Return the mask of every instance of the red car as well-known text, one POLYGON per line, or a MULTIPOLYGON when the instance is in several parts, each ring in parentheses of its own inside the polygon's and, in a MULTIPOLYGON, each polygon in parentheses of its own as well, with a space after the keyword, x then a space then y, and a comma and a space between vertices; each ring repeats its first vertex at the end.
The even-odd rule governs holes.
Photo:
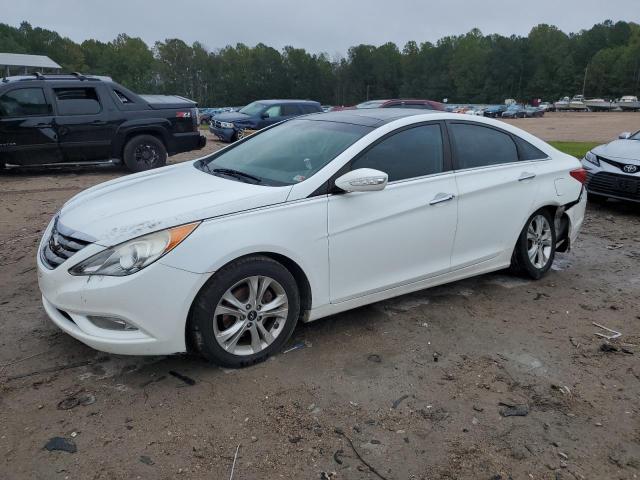
POLYGON ((445 111, 444 104, 432 100, 418 99, 388 99, 384 100, 375 100, 367 101, 351 107, 334 107, 334 110, 365 109, 376 108, 411 108, 432 110, 445 111))

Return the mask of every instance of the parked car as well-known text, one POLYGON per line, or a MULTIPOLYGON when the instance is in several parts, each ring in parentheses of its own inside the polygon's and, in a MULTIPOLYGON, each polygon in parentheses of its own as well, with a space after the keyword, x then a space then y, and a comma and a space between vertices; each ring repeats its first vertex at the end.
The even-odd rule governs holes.
POLYGON ((66 203, 46 228, 38 249, 37 270, 44 308, 54 323, 64 331, 93 348, 119 354, 156 355, 195 350, 214 362, 229 367, 248 366, 277 352, 287 341, 299 320, 309 321, 403 294, 510 266, 535 280, 549 271, 556 251, 572 246, 583 222, 586 199, 582 185, 586 174, 579 161, 516 127, 490 119, 404 109, 375 109, 314 114, 280 123, 206 157, 133 177, 113 180, 80 193, 66 203))
POLYGON ((526 119, 527 118, 536 118, 543 117, 544 115, 544 110, 541 109, 537 107, 536 107, 529 106, 524 109, 526 119))
POLYGON ((494 118, 498 118, 502 117, 502 113, 506 111, 507 107, 506 105, 494 105, 487 107, 484 111, 484 115, 485 117, 494 118))
POLYGON ((202 148, 207 140, 198 132, 196 103, 183 97, 158 95, 138 95, 106 77, 76 75, 46 75, 39 74, 4 78, 0 83, 0 168, 16 166, 24 167, 69 164, 124 164, 132 171, 141 171, 165 165, 167 157, 181 152, 202 148))
POLYGON ((546 112, 547 111, 551 112, 555 111, 555 108, 553 103, 547 102, 543 102, 538 105, 539 106, 537 107, 546 112))
POLYGON ((597 147, 587 153, 582 161, 583 166, 587 172, 587 189, 591 198, 595 200, 604 200, 611 198, 640 202, 640 131, 633 134, 626 132, 621 134, 618 140, 597 147))
POLYGON ((320 103, 308 100, 258 100, 242 108, 238 111, 223 113, 213 116, 208 130, 224 142, 232 142, 244 138, 246 129, 253 131, 302 115, 323 111, 320 103))
POLYGON ((526 118, 526 112, 524 108, 519 105, 511 104, 501 115, 502 118, 526 118))
POLYGON ((445 111, 445 104, 436 101, 424 99, 385 99, 381 100, 372 100, 360 103, 352 107, 344 107, 334 108, 333 111, 343 110, 358 109, 383 108, 409 108, 430 110, 445 111))

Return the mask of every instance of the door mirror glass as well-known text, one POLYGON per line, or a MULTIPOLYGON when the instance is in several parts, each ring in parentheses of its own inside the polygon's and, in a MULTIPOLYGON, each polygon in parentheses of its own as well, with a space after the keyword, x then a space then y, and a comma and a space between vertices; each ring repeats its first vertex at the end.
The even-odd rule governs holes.
POLYGON ((624 132, 620 134, 618 138, 621 139, 629 139, 631 137, 631 133, 629 132, 624 132))
POLYGON ((338 188, 347 192, 354 192, 377 191, 382 190, 386 187, 388 180, 388 175, 381 171, 368 168, 361 168, 349 172, 336 179, 335 184, 338 188))

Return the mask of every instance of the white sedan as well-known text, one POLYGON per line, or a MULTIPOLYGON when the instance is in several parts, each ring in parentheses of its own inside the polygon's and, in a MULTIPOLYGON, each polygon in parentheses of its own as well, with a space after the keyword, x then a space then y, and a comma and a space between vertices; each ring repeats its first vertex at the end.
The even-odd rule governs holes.
POLYGON ((47 227, 38 251, 38 278, 45 310, 56 326, 95 349, 122 354, 167 354, 194 351, 221 365, 235 367, 256 363, 281 349, 299 321, 311 321, 384 299, 508 267, 537 280, 549 270, 557 250, 567 250, 574 241, 583 222, 586 198, 583 186, 586 175, 579 162, 518 128, 490 119, 406 109, 374 109, 313 114, 278 124, 198 160, 123 177, 88 189, 68 201, 47 227))

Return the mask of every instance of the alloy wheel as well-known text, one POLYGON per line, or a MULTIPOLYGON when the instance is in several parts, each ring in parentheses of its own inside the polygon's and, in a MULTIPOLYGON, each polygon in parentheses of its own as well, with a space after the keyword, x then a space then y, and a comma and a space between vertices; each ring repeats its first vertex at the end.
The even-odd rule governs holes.
POLYGON ((265 276, 251 276, 236 283, 225 292, 220 299, 214 311, 213 326, 215 338, 218 343, 223 349, 232 354, 241 356, 252 355, 258 353, 271 345, 283 330, 287 319, 289 306, 288 297, 283 287, 275 279, 265 276))
POLYGON ((135 147, 134 155, 137 163, 145 165, 149 167, 153 167, 158 161, 160 156, 158 152, 154 146, 149 144, 141 144, 135 147))
POLYGON ((529 259, 534 267, 538 269, 542 269, 546 267, 550 259, 552 250, 552 237, 551 226, 545 215, 536 215, 530 222, 527 231, 527 251, 529 259))

